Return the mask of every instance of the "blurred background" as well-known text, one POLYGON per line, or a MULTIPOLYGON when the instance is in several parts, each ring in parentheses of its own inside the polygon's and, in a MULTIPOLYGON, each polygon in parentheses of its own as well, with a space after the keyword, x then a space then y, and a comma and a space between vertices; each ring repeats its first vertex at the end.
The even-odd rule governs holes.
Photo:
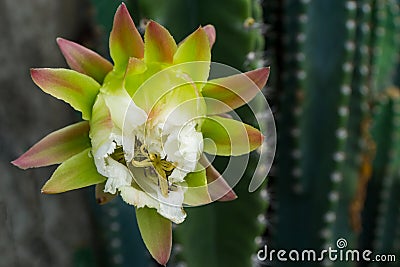
MULTIPOLYGON (((244 177, 235 189, 240 198, 230 203, 218 203, 188 210, 188 220, 174 229, 174 246, 169 266, 185 267, 311 266, 400 266, 400 90, 400 2, 393 0, 126 0, 127 5, 136 24, 142 32, 149 18, 164 25, 178 41, 201 25, 212 23, 217 29, 217 41, 213 49, 213 61, 227 64, 243 71, 271 65, 271 74, 264 92, 275 116, 278 138, 277 155, 269 177, 258 191, 248 193, 249 178, 253 175, 255 163, 251 161, 244 177), (346 239, 348 249, 371 250, 373 254, 396 255, 397 263, 340 261, 330 262, 270 262, 257 259, 257 252, 266 245, 271 249, 322 249, 330 247, 336 249, 339 238, 346 239)), ((0 102, 0 267, 50 266, 65 267, 106 267, 156 266, 144 246, 138 232, 133 208, 117 200, 103 206, 95 204, 93 187, 57 195, 41 195, 40 188, 55 168, 21 171, 9 163, 46 134, 81 119, 68 105, 43 93, 30 79, 29 67, 67 67, 55 43, 56 37, 63 37, 82 44, 107 56, 108 37, 114 13, 121 1, 111 0, 60 1, 40 0, 0 0, 0 62, 4 65, 0 70, 0 102)), ((239 110, 245 121, 253 123, 253 117, 245 107, 239 110)), ((218 159, 221 169, 225 159, 218 159)))

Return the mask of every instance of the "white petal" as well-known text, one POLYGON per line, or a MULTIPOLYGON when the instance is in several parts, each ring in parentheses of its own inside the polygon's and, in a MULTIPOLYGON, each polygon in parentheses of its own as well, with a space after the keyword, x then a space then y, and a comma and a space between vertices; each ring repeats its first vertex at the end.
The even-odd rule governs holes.
POLYGON ((95 164, 98 172, 102 175, 107 177, 107 173, 106 169, 107 167, 106 162, 106 158, 104 157, 94 157, 95 164))
POLYGON ((184 198, 184 194, 183 190, 179 189, 175 190, 177 191, 171 191, 168 193, 168 197, 166 198, 161 194, 160 190, 158 196, 160 202, 158 212, 161 215, 175 223, 178 224, 182 223, 185 219, 186 218, 186 214, 182 207, 183 202, 184 198))
POLYGON ((171 134, 168 136, 164 146, 164 149, 167 156, 167 160, 171 161, 172 162, 176 162, 181 159, 181 156, 179 151, 179 147, 178 134, 176 130, 175 132, 171 134))
POLYGON ((134 157, 135 141, 136 137, 143 136, 144 130, 144 125, 147 119, 147 114, 143 110, 138 107, 124 90, 126 95, 125 96, 113 97, 106 102, 118 109, 120 109, 115 112, 117 123, 121 124, 123 131, 122 137, 123 137, 122 143, 124 148, 125 158, 127 161, 131 161, 134 157))
POLYGON ((136 137, 134 133, 129 133, 131 134, 125 134, 123 140, 123 149, 126 161, 129 162, 134 158, 134 154, 136 139, 136 137))
POLYGON ((158 179, 157 177, 150 177, 151 173, 145 173, 142 168, 132 167, 131 170, 134 176, 135 183, 132 184, 131 188, 122 187, 119 189, 124 200, 126 203, 140 207, 146 206, 156 208, 158 213, 168 219, 176 223, 180 223, 185 219, 186 215, 182 208, 184 197, 184 187, 174 187, 174 189, 169 192, 167 197, 163 196, 160 188, 157 183, 158 179))
POLYGON ((178 167, 177 168, 176 167, 168 178, 171 183, 178 183, 183 182, 188 172, 178 167))
POLYGON ((200 155, 202 151, 203 141, 202 134, 196 131, 194 122, 191 122, 180 129, 178 128, 172 133, 169 135, 165 143, 164 149, 167 155, 168 160, 177 164, 177 167, 171 175, 170 177, 178 182, 182 181, 183 177, 189 172, 191 172, 195 170, 200 155))
MULTIPOLYGON (((100 158, 104 158, 113 153, 117 145, 122 145, 122 135, 121 137, 122 131, 117 128, 114 127, 111 132, 107 139, 104 139, 103 143, 99 146, 95 152, 94 157, 100 158)), ((97 136, 93 136, 92 140, 93 142, 93 139, 99 137, 97 136)))
POLYGON ((146 112, 138 107, 134 102, 125 89, 122 88, 121 90, 117 90, 118 94, 115 93, 111 94, 104 95, 105 102, 109 109, 111 114, 111 117, 116 126, 119 128, 129 132, 138 126, 143 124, 146 120, 147 116, 146 112))
POLYGON ((108 192, 114 194, 115 194, 118 189, 125 186, 130 186, 132 181, 132 177, 127 167, 120 163, 110 157, 104 159, 104 161, 106 165, 105 170, 105 176, 109 178, 107 180, 106 182, 104 192, 108 192))
POLYGON ((100 146, 95 152, 94 157, 100 159, 100 158, 104 158, 108 155, 112 154, 114 151, 116 147, 117 143, 112 141, 114 140, 111 138, 110 138, 100 146))
POLYGON ((141 208, 145 206, 158 209, 159 208, 159 204, 157 200, 150 196, 148 194, 141 190, 139 190, 131 186, 120 187, 120 193, 123 200, 128 204, 133 205, 139 208, 141 208))
POLYGON ((123 144, 122 141, 123 137, 122 136, 122 132, 119 128, 115 127, 114 126, 110 135, 110 140, 114 141, 117 145, 121 146, 123 144))
POLYGON ((156 153, 160 155, 162 159, 165 155, 162 150, 163 130, 161 125, 156 125, 158 126, 148 129, 146 129, 146 134, 144 137, 145 143, 150 154, 151 153, 156 153))
POLYGON ((128 204, 133 205, 139 208, 146 206, 152 208, 156 208, 159 214, 177 224, 182 223, 186 217, 186 213, 184 211, 182 207, 184 196, 184 192, 181 190, 173 191, 169 192, 167 199, 159 192, 157 200, 145 192, 136 188, 132 186, 124 186, 119 189, 122 199, 128 204))

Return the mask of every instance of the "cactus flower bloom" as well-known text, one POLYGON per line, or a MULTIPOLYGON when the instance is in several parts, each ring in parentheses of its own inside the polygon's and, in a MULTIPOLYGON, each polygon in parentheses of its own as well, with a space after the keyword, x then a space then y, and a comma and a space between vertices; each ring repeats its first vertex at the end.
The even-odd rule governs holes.
POLYGON ((206 204, 216 200, 226 201, 235 199, 236 195, 228 184, 206 159, 202 152, 225 156, 246 154, 258 147, 263 143, 263 136, 257 129, 222 115, 250 101, 266 83, 270 71, 267 67, 245 73, 212 80, 208 80, 211 61, 211 48, 215 41, 215 28, 210 25, 200 27, 178 45, 166 29, 152 20, 147 24, 143 40, 136 28, 125 5, 121 4, 115 15, 109 46, 113 64, 96 53, 78 44, 61 38, 56 39, 70 69, 55 69, 43 68, 31 70, 32 79, 43 91, 70 104, 74 109, 82 113, 82 121, 49 134, 12 163, 23 169, 61 164, 42 188, 43 193, 59 193, 96 184, 96 196, 101 205, 119 194, 126 203, 135 205, 138 223, 143 239, 152 256, 161 264, 165 265, 169 258, 171 247, 171 222, 182 223, 185 218, 184 205, 194 206, 206 204))

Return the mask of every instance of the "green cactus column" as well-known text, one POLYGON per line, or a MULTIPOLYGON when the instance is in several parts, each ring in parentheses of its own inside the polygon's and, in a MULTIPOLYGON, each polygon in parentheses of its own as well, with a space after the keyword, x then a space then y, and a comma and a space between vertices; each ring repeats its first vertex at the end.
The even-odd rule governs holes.
MULTIPOLYGON (((375 101, 373 102, 374 110, 371 131, 371 135, 375 144, 375 157, 372 163, 372 173, 369 184, 365 189, 366 193, 365 205, 362 214, 362 232, 359 240, 360 248, 373 251, 374 255, 378 254, 399 256, 400 244, 399 240, 400 226, 398 200, 399 192, 398 171, 399 167, 398 154, 399 122, 399 85, 398 81, 399 73, 399 43, 400 23, 399 4, 395 1, 376 1, 375 5, 380 8, 373 13, 373 18, 377 29, 372 36, 373 54, 371 61, 373 65, 371 80, 372 93, 375 101)), ((365 263, 361 266, 382 266, 377 263, 365 263)), ((398 266, 398 263, 388 263, 388 266, 398 266)))
MULTIPOLYGON (((373 162, 373 173, 368 188, 367 198, 364 213, 364 229, 360 240, 362 248, 371 250, 376 254, 381 254, 383 255, 394 254, 398 259, 400 246, 399 242, 400 220, 399 222, 400 212, 399 206, 400 196, 400 178, 399 174, 400 158, 399 150, 400 142, 400 92, 398 88, 391 88, 383 95, 375 108, 374 117, 374 124, 371 131, 377 147, 375 160, 373 162)), ((370 266, 382 266, 376 263, 370 266)))
MULTIPOLYGON (((329 247, 337 249, 336 241, 341 237, 347 240, 347 249, 370 247, 369 233, 381 232, 386 238, 395 232, 394 219, 383 221, 377 230, 371 220, 372 201, 376 206, 382 200, 366 189, 371 173, 375 173, 375 165, 371 166, 376 146, 379 151, 382 142, 374 145, 375 139, 368 130, 376 117, 371 115, 371 109, 388 86, 392 84, 398 58, 399 8, 397 1, 364 0, 360 1, 288 1, 271 1, 265 7, 264 17, 271 32, 267 32, 266 39, 267 48, 277 53, 268 54, 273 67, 280 71, 279 75, 272 76, 272 86, 279 88, 280 100, 278 110, 278 143, 277 174, 273 185, 272 232, 267 237, 268 247, 282 249, 321 249, 329 247), (358 240, 359 232, 364 228, 362 238, 358 240)), ((275 266, 356 266, 356 262, 326 262, 302 262, 275 262, 275 266)), ((395 212, 392 197, 386 205, 391 212, 395 212)), ((384 160, 381 153, 376 155, 375 162, 384 160)), ((389 246, 393 242, 382 241, 383 246, 389 246)), ((383 131, 387 128, 377 128, 373 131, 383 131)), ((376 188, 371 185, 377 182, 371 181, 369 187, 376 188)))
MULTIPOLYGON (((320 230, 335 219, 328 209, 333 209, 330 197, 342 179, 342 164, 346 157, 344 149, 347 135, 346 127, 349 114, 348 110, 353 68, 352 61, 354 54, 354 49, 351 45, 347 47, 342 44, 354 41, 356 9, 355 4, 351 1, 340 1, 335 3, 328 1, 318 1, 300 4, 295 1, 287 1, 286 12, 300 12, 286 18, 296 20, 291 24, 300 24, 299 29, 292 34, 290 22, 286 22, 286 42, 288 46, 285 58, 291 60, 285 63, 295 67, 284 76, 286 93, 294 95, 297 104, 290 106, 289 111, 294 118, 294 128, 290 129, 289 136, 293 140, 294 146, 279 154, 278 161, 285 161, 279 156, 286 157, 290 156, 294 162, 293 167, 282 170, 290 173, 279 175, 283 179, 291 179, 286 183, 282 182, 282 187, 278 186, 283 195, 287 191, 295 198, 303 199, 309 203, 299 210, 299 214, 310 214, 314 222, 319 222, 320 230), (293 6, 293 4, 302 5, 299 7, 293 6), (290 46, 296 45, 295 50, 290 46), (291 57, 287 53, 294 53, 291 57)), ((302 232, 309 237, 304 236, 302 243, 314 239, 317 243, 322 241, 314 234, 302 232)), ((284 111, 289 104, 284 98, 281 106, 284 111)), ((282 195, 281 201, 286 197, 282 195)), ((277 142, 287 143, 282 140, 277 142)), ((282 120, 286 117, 282 114, 282 120)))
MULTIPOLYGON (((281 97, 278 113, 278 142, 277 175, 275 183, 276 191, 272 238, 268 240, 271 247, 282 249, 314 249, 318 251, 329 246, 336 249, 336 240, 340 237, 346 238, 349 246, 355 246, 356 237, 349 224, 349 207, 357 183, 359 162, 353 162, 361 153, 357 143, 360 134, 353 140, 353 132, 360 131, 362 123, 360 110, 360 89, 365 87, 368 69, 361 62, 369 61, 369 53, 361 53, 357 48, 364 43, 368 33, 361 32, 361 25, 368 15, 356 1, 284 1, 281 10, 280 27, 281 45, 277 50, 282 54, 278 55, 283 61, 280 68, 282 72, 279 78, 281 97), (364 72, 363 76, 359 73, 361 66, 364 72)), ((276 262, 276 266, 316 266, 331 264, 327 262, 319 263, 306 262, 282 263, 276 262)), ((268 18, 269 13, 267 9, 264 15, 268 18)), ((352 266, 347 263, 342 266, 352 266)), ((266 39, 268 44, 268 33, 266 39)))

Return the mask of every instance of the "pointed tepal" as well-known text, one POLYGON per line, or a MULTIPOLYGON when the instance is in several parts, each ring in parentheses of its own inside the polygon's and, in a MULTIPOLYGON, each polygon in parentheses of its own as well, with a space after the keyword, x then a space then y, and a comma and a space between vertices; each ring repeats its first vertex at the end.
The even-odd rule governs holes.
POLYGON ((264 137, 259 130, 251 126, 236 120, 225 118, 218 116, 209 116, 204 121, 202 127, 202 131, 204 139, 210 138, 214 144, 207 142, 204 145, 204 151, 207 153, 223 156, 237 156, 249 153, 257 148, 262 144, 264 137))
POLYGON ((208 114, 217 114, 229 112, 251 101, 260 91, 265 85, 269 76, 270 68, 266 67, 247 72, 208 81, 203 88, 202 91, 203 96, 206 100, 208 110, 208 114))
POLYGON ((51 178, 45 184, 42 189, 42 193, 53 194, 60 193, 101 183, 105 181, 107 178, 99 174, 93 160, 93 156, 91 155, 90 148, 89 148, 72 157, 60 165, 53 174, 51 178))
POLYGON ((124 71, 128 63, 130 57, 143 58, 144 54, 144 44, 142 38, 137 29, 127 9, 126 5, 123 2, 119 7, 115 15, 114 19, 113 28, 110 35, 109 45, 110 49, 110 53, 117 71, 124 71))
POLYGON ((210 48, 212 48, 212 47, 214 44, 216 40, 216 31, 214 26, 210 24, 207 25, 203 27, 203 28, 207 35, 208 36, 210 48))
POLYGON ((100 85, 93 78, 72 70, 66 69, 58 69, 43 68, 39 69, 31 69, 31 76, 36 85, 37 85, 45 92, 70 104, 75 109, 82 112, 82 118, 86 120, 90 120, 92 107, 96 96, 100 88, 100 85))
POLYGON ((145 51, 144 58, 145 62, 156 62, 172 64, 173 62, 173 57, 177 49, 177 45, 176 45, 175 41, 168 31, 162 26, 154 21, 150 21, 147 26, 144 38, 145 40, 145 51))
POLYGON ((204 82, 208 79, 210 67, 211 55, 211 49, 210 45, 209 38, 206 31, 200 26, 198 29, 182 41, 179 45, 174 57, 173 64, 182 64, 180 68, 181 71, 186 73, 190 76, 193 81, 198 82, 204 82))
POLYGON ((208 191, 206 171, 203 167, 199 171, 195 171, 187 174, 185 178, 185 181, 187 185, 184 197, 184 204, 192 206, 196 206, 203 205, 213 202, 208 191))
POLYGON ((231 187, 218 171, 212 165, 204 154, 200 156, 199 162, 202 166, 206 168, 206 174, 208 186, 208 190, 212 201, 231 201, 237 199, 237 195, 236 194, 231 187))
POLYGON ((61 51, 65 58, 70 68, 81 73, 94 78, 97 82, 102 83, 107 73, 113 69, 113 65, 108 61, 95 52, 85 47, 71 41, 61 38, 57 38, 57 42, 59 46, 61 51))
POLYGON ((136 208, 136 215, 139 228, 144 242, 150 253, 157 262, 162 265, 165 266, 169 259, 171 251, 172 245, 172 225, 171 221, 163 217, 157 213, 156 209, 144 207, 145 208, 136 208))
POLYGON ((22 169, 47 166, 61 163, 73 156, 90 147, 89 130, 89 124, 86 120, 66 127, 49 134, 37 143, 17 159, 11 163, 22 169))

